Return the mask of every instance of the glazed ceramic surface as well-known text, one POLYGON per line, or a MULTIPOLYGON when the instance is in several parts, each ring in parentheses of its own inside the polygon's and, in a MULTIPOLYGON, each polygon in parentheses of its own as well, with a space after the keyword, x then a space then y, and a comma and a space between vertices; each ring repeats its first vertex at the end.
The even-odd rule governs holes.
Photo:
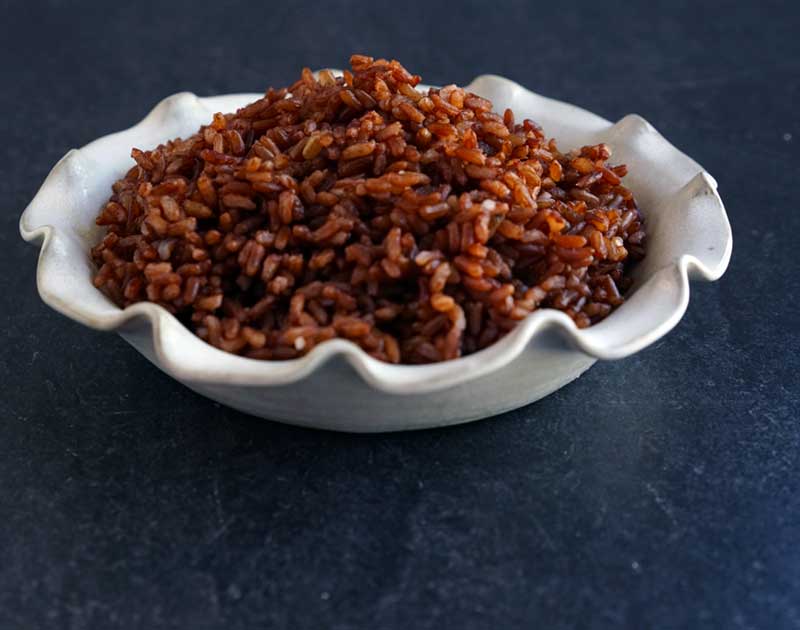
POLYGON ((99 139, 64 156, 53 169, 19 221, 24 239, 42 245, 36 278, 41 299, 57 311, 91 328, 116 331, 160 369, 203 395, 256 416, 317 428, 369 432, 414 429, 452 424, 486 417, 538 400, 576 378, 598 359, 617 359, 633 354, 662 337, 679 322, 689 303, 689 278, 712 281, 724 274, 732 251, 731 229, 713 177, 673 146, 639 115, 629 115, 614 123, 574 106, 542 97, 502 77, 481 75, 466 88, 493 101, 498 111, 510 106, 518 117, 535 119, 563 150, 606 141, 613 149, 612 163, 626 163, 630 170, 625 182, 633 191, 645 217, 648 234, 647 257, 634 271, 635 283, 624 304, 601 323, 580 331, 564 313, 548 309, 535 312, 495 345, 462 359, 422 366, 391 365, 373 359, 351 342, 336 339, 322 344, 303 358, 278 362, 259 361, 228 354, 202 341, 163 308, 144 302, 121 310, 91 284, 94 268, 88 252, 103 234, 93 222, 113 183, 131 167, 130 148, 150 149, 170 138, 191 135, 217 111, 230 112, 260 97, 259 93, 200 98, 185 92, 166 98, 137 126, 99 139))

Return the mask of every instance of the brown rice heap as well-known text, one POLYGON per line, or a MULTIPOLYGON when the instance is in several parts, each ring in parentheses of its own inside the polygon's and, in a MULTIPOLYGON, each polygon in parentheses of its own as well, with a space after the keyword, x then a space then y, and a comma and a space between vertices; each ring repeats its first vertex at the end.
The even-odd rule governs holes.
POLYGON ((274 90, 233 114, 215 114, 213 122, 185 140, 175 139, 150 151, 132 150, 136 165, 113 186, 113 194, 96 221, 108 232, 91 253, 99 268, 94 283, 122 307, 147 299, 171 311, 206 341, 223 350, 261 359, 293 359, 334 336, 349 339, 380 360, 420 364, 455 358, 491 345, 537 308, 559 308, 583 328, 602 319, 623 301, 628 263, 643 257, 644 226, 631 192, 620 183, 627 167, 606 165, 611 153, 607 145, 588 146, 563 154, 530 119, 517 123, 511 110, 494 114, 491 102, 453 85, 421 92, 414 88, 421 81, 396 62, 356 55, 342 78, 323 70, 316 79, 307 68, 292 87, 274 90))

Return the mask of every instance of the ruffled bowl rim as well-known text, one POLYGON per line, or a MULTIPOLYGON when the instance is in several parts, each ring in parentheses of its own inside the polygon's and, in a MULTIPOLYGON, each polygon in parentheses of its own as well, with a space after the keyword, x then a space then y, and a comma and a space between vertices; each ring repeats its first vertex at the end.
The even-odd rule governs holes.
POLYGON ((62 210, 51 203, 55 196, 69 197, 73 192, 63 187, 88 186, 87 154, 101 154, 112 141, 128 141, 145 129, 152 131, 190 111, 200 117, 254 100, 260 94, 238 94, 201 98, 185 91, 162 100, 141 122, 126 130, 97 139, 81 149, 70 151, 58 162, 20 218, 20 233, 26 241, 41 244, 37 268, 37 287, 43 301, 60 313, 95 330, 127 331, 145 326, 151 330, 153 351, 161 367, 180 380, 241 386, 287 385, 302 380, 333 359, 344 359, 365 382, 377 390, 395 394, 424 393, 459 386, 509 365, 540 335, 555 335, 570 346, 595 359, 618 359, 634 354, 661 338, 680 321, 690 301, 689 279, 718 280, 727 268, 732 250, 731 228, 713 176, 676 148, 640 116, 630 114, 614 124, 594 114, 570 104, 540 96, 514 82, 495 75, 480 75, 466 88, 480 94, 491 93, 509 102, 524 98, 551 112, 553 117, 569 116, 591 129, 601 129, 621 142, 632 136, 644 136, 665 169, 679 166, 682 172, 696 172, 678 191, 689 205, 699 199, 704 205, 705 239, 644 279, 637 291, 652 283, 660 283, 650 300, 666 296, 656 309, 648 305, 650 325, 630 327, 627 322, 638 317, 628 301, 599 324, 580 330, 566 314, 552 309, 536 310, 499 341, 482 350, 458 359, 426 365, 394 365, 374 359, 352 342, 337 338, 323 343, 301 358, 282 361, 263 361, 230 354, 203 342, 164 308, 144 301, 121 310, 115 306, 99 309, 63 287, 75 287, 98 292, 86 275, 86 260, 77 264, 69 247, 60 246, 69 238, 49 219, 62 210))

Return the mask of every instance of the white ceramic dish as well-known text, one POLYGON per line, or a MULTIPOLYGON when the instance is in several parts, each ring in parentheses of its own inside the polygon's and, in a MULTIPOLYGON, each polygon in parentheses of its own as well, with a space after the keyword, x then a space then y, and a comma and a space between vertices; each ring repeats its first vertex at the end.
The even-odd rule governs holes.
POLYGON ((635 271, 635 286, 624 304, 601 323, 580 331, 565 314, 552 310, 537 311, 503 339, 487 349, 457 360, 424 366, 398 366, 376 361, 350 342, 336 339, 320 345, 303 358, 282 362, 259 361, 228 354, 203 342, 160 306, 142 302, 122 311, 90 283, 94 268, 87 253, 102 235, 93 222, 112 185, 131 165, 130 148, 150 148, 169 138, 191 134, 217 111, 229 112, 261 96, 253 93, 200 98, 188 93, 176 94, 159 103, 143 121, 129 129, 99 139, 64 156, 54 168, 20 219, 20 231, 25 240, 41 244, 37 275, 38 292, 48 305, 78 322, 99 330, 115 330, 161 369, 194 390, 227 405, 255 415, 299 425, 338 430, 371 432, 413 429, 453 424, 490 416, 538 400, 579 376, 598 359, 617 359, 635 353, 665 335, 681 319, 689 300, 689 278, 715 281, 725 272, 733 246, 730 226, 713 178, 639 116, 628 115, 615 124, 587 111, 536 94, 502 77, 480 76, 467 89, 491 99, 499 111, 510 106, 519 117, 533 118, 566 149, 605 141, 614 149, 613 163, 627 163, 631 172, 625 180, 636 196, 648 223, 648 254, 635 271))

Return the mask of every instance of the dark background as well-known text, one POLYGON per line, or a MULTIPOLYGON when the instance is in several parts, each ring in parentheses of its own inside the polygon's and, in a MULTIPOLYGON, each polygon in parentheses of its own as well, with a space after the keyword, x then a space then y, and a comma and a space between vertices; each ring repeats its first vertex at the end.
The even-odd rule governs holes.
POLYGON ((797 3, 762 2, 613 4, 608 2, 415 4, 251 2, 171 2, 153 3, 0 2, 2 164, 0 171, 0 599, 1 630, 112 628, 460 629, 487 628, 800 628, 800 426, 798 422, 798 176, 800 47, 797 3), (716 176, 732 222, 735 242, 731 268, 719 283, 694 285, 688 314, 668 337, 628 360, 598 364, 582 378, 539 403, 487 421, 446 430, 360 437, 298 429, 248 417, 204 400, 157 371, 118 337, 83 328, 44 307, 35 290, 36 251, 17 236, 18 217, 53 164, 66 150, 137 122, 161 97, 185 89, 205 96, 291 83, 302 67, 344 66, 351 51, 397 57, 429 83, 466 82, 482 72, 500 73, 549 96, 574 102, 613 120, 635 111, 716 176))

